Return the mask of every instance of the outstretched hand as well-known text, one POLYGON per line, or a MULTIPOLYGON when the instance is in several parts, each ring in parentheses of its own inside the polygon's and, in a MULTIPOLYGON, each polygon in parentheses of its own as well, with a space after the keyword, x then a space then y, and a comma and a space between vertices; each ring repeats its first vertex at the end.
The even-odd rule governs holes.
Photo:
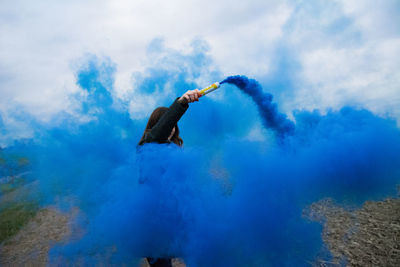
POLYGON ((193 90, 189 90, 178 99, 179 102, 184 104, 189 103, 196 102, 194 101, 199 101, 199 99, 201 96, 200 91, 197 89, 193 90))

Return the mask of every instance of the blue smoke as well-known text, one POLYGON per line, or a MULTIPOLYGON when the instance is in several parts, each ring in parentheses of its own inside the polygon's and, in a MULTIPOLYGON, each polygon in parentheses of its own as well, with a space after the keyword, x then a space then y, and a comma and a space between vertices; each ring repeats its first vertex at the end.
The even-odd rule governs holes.
MULTIPOLYGON (((3 154, 17 150, 31 158, 29 180, 40 182, 34 193, 39 193, 42 205, 58 203, 63 210, 79 207, 79 215, 74 222, 74 227, 84 232, 83 236, 72 236, 67 243, 54 246, 50 253, 52 263, 93 265, 101 263, 136 265, 142 257, 182 257, 189 266, 306 266, 321 252, 321 226, 302 217, 302 209, 323 197, 331 197, 341 203, 359 205, 368 200, 375 200, 395 195, 396 185, 400 180, 400 132, 394 120, 379 117, 367 110, 358 110, 348 107, 322 115, 318 112, 299 111, 294 113, 295 124, 279 111, 270 94, 265 93, 257 81, 241 76, 228 77, 224 82, 238 86, 241 91, 219 90, 214 94, 223 94, 229 102, 218 102, 206 97, 191 106, 180 122, 185 148, 179 148, 173 145, 147 144, 138 148, 137 144, 147 120, 131 120, 122 103, 115 100, 112 87, 116 68, 112 62, 92 58, 76 73, 78 85, 87 92, 87 97, 81 100, 81 113, 91 119, 78 125, 69 117, 58 127, 47 127, 34 142, 28 142, 1 150, 3 154), (266 129, 265 141, 254 141, 245 137, 259 119, 266 129), (270 132, 277 136, 276 142, 270 139, 270 132)), ((181 88, 192 88, 193 84, 188 82, 188 69, 180 69, 175 76, 181 88)), ((138 89, 147 94, 158 94, 148 89, 158 79, 143 78, 138 89)), ((151 72, 164 77, 165 70, 161 67, 151 72)), ((169 97, 170 102, 184 92, 178 91, 169 97)), ((190 58, 203 52, 195 50, 190 58)))
POLYGON ((263 92, 262 88, 258 82, 253 79, 248 79, 247 77, 238 75, 236 76, 231 76, 223 80, 220 84, 226 83, 233 84, 236 86, 252 98, 254 102, 257 106, 265 127, 275 132, 278 137, 282 138, 288 135, 293 134, 294 130, 294 123, 287 119, 286 115, 279 112, 276 104, 272 103, 273 95, 263 92))

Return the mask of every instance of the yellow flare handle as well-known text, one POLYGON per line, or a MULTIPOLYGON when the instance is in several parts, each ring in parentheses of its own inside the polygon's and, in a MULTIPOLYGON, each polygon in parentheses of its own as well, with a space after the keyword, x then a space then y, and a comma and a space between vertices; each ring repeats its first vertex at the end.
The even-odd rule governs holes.
POLYGON ((220 83, 219 82, 215 82, 217 83, 214 83, 207 87, 200 90, 199 92, 201 96, 205 95, 219 88, 220 87, 220 83))

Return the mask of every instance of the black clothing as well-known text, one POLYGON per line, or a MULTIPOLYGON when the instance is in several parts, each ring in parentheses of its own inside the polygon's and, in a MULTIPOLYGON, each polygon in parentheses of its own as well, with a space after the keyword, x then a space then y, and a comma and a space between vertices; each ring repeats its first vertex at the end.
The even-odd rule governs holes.
POLYGON ((172 263, 170 258, 160 258, 156 259, 152 258, 147 258, 147 260, 150 266, 153 267, 172 267, 172 263))
MULTIPOLYGON (((185 113, 189 106, 186 102, 186 104, 179 103, 177 98, 171 105, 167 111, 163 114, 159 120, 149 131, 145 133, 144 138, 138 145, 142 145, 145 143, 171 143, 168 139, 171 133, 173 128, 175 127, 182 116, 185 113)), ((147 261, 151 267, 172 267, 171 258, 158 258, 158 259, 147 257, 147 261)))
POLYGON ((171 133, 173 128, 175 127, 182 116, 185 113, 189 106, 186 102, 186 104, 179 103, 177 98, 171 105, 168 110, 163 114, 159 120, 151 129, 151 130, 146 133, 144 138, 139 145, 143 145, 145 143, 150 143, 154 142, 159 143, 171 143, 168 139, 171 133))

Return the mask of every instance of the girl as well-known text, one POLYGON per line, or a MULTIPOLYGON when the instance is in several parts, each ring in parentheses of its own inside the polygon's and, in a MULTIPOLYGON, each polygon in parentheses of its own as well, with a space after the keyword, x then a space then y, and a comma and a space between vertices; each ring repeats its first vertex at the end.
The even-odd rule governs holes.
MULTIPOLYGON (((189 106, 188 104, 199 100, 200 96, 199 90, 188 90, 185 94, 175 100, 169 108, 165 107, 157 107, 152 113, 149 119, 141 139, 138 145, 142 145, 146 143, 173 143, 181 147, 183 146, 183 141, 179 134, 178 122, 189 106)), ((172 267, 171 258, 160 258, 156 259, 147 257, 147 260, 151 267, 172 267)))

